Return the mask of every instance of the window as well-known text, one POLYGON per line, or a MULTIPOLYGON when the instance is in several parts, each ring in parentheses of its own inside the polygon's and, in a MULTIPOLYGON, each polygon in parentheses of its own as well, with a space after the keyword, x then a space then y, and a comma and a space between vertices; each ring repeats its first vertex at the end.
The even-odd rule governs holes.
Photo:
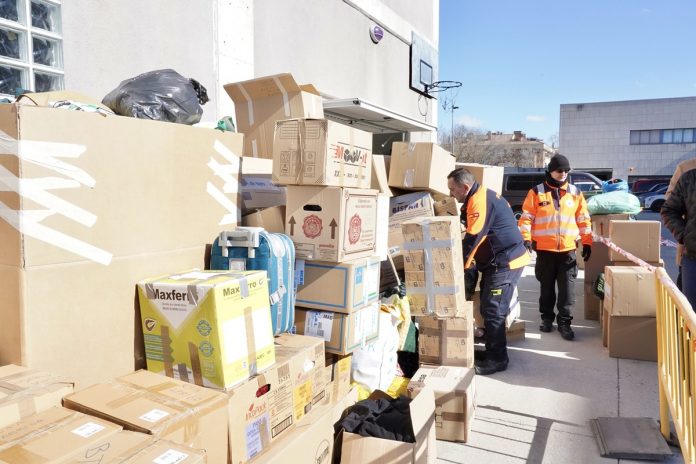
POLYGON ((673 144, 696 143, 696 137, 694 134, 696 128, 680 128, 676 129, 664 129, 642 130, 630 130, 629 142, 631 145, 650 144, 673 144))
POLYGON ((0 94, 13 95, 22 90, 45 91, 64 89, 63 70, 63 49, 61 15, 61 0, 0 0, 0 94))

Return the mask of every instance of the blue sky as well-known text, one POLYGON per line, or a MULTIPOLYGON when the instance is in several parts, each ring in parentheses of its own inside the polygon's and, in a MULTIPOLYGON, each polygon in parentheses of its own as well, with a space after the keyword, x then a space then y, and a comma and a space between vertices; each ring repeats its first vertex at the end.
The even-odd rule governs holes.
MULTIPOLYGON (((692 0, 586 0, 582 1, 440 0, 439 80, 461 81, 462 85, 458 92, 448 94, 459 108, 454 113, 454 123, 486 130, 509 132, 520 129, 530 137, 540 137, 549 143, 558 131, 559 104, 568 103, 696 96, 696 3, 692 0)), ((452 114, 439 106, 439 127, 449 133, 452 114)))

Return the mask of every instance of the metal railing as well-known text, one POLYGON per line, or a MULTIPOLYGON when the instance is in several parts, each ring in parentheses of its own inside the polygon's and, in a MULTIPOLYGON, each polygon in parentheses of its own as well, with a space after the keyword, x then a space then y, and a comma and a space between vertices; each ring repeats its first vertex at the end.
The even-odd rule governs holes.
POLYGON ((656 314, 658 354, 658 374, 661 434, 669 441, 670 435, 670 414, 674 424, 684 460, 688 463, 696 464, 696 316, 686 297, 679 291, 663 268, 656 268, 655 273, 657 301, 656 314))

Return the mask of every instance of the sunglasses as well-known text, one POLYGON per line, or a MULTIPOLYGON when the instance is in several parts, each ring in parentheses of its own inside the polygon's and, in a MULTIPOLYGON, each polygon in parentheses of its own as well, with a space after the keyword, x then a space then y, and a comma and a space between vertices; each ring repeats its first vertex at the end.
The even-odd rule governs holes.
POLYGON ((561 173, 569 173, 570 171, 570 169, 556 169, 555 172, 560 174, 561 173))

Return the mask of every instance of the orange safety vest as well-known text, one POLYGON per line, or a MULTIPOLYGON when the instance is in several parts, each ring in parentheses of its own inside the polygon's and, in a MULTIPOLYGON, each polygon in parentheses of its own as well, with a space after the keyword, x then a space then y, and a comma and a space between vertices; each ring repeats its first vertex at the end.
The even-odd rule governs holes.
POLYGON ((576 249, 576 243, 579 237, 584 245, 592 245, 592 237, 591 222, 586 203, 581 191, 575 186, 567 182, 559 188, 552 188, 545 182, 536 186, 529 191, 522 207, 523 213, 517 224, 525 241, 535 241, 537 250, 562 252, 576 249))

